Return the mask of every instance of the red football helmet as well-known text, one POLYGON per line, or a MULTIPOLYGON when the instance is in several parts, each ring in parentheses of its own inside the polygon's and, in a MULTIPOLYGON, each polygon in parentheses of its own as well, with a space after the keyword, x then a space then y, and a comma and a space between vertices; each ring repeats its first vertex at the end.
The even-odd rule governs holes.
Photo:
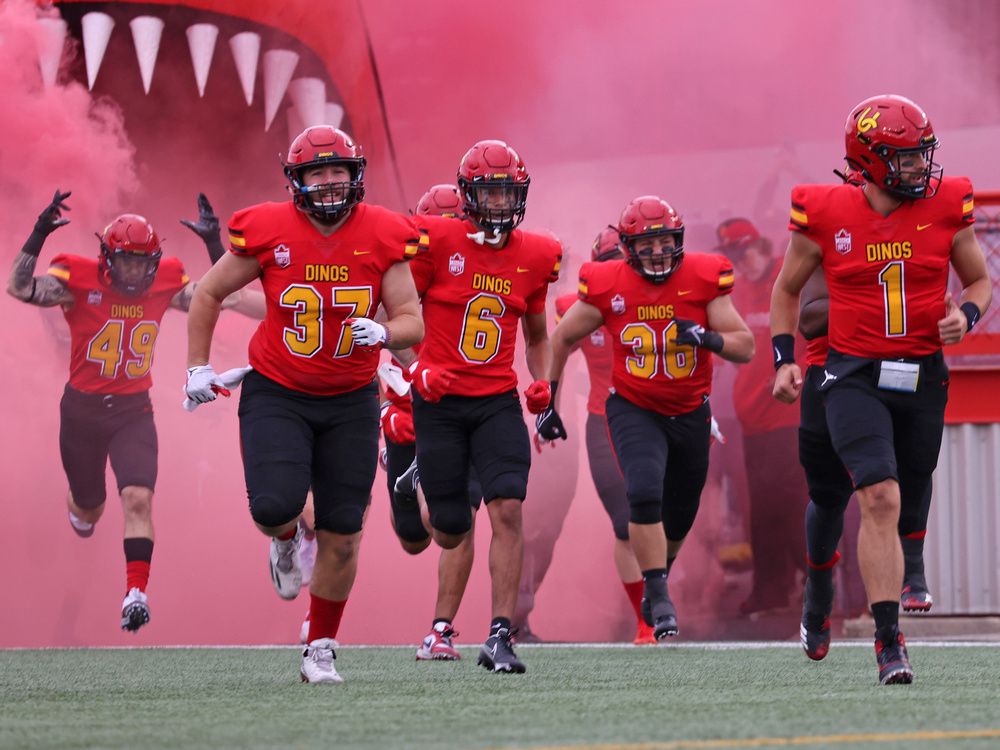
POLYGON ((462 199, 457 187, 450 184, 439 184, 431 187, 419 200, 414 213, 418 215, 428 215, 441 216, 449 218, 464 218, 462 199))
POLYGON ((852 109, 845 126, 846 160, 850 169, 855 170, 866 180, 901 198, 909 200, 934 196, 939 186, 943 169, 934 162, 934 154, 939 144, 926 113, 915 103, 904 97, 893 95, 880 95, 865 100, 852 109))
POLYGON ((518 226, 524 218, 527 194, 530 181, 525 165, 513 148, 498 140, 485 140, 477 143, 464 155, 460 163, 457 182, 461 193, 466 216, 482 229, 491 231, 496 235, 510 232, 518 226))
POLYGON ((162 253, 160 241, 154 229, 144 217, 134 214, 122 214, 113 220, 98 237, 100 241, 100 254, 103 270, 114 287, 125 294, 136 296, 143 294, 153 283, 162 253))
POLYGON ((601 231, 592 244, 591 253, 591 260, 595 262, 603 262, 609 260, 618 259, 623 256, 620 236, 616 228, 609 226, 601 231))
POLYGON ((679 268, 683 260, 684 252, 683 244, 684 226, 678 214, 667 202, 656 196, 641 196, 631 201, 622 213, 617 230, 630 265, 643 276, 654 283, 663 283, 679 268), (657 253, 645 241, 671 235, 675 240, 674 248, 657 253))
POLYGON ((290 143, 288 156, 284 161, 284 172, 290 184, 290 190, 296 207, 327 223, 334 223, 339 220, 364 199, 364 173, 366 162, 361 149, 345 132, 327 125, 308 127, 290 143), (351 175, 351 180, 310 185, 305 185, 303 177, 307 169, 323 165, 338 165, 346 167, 351 175))
POLYGON ((718 241, 715 251, 724 255, 734 261, 739 260, 750 247, 762 241, 760 233, 750 220, 743 218, 737 217, 728 219, 719 224, 716 230, 718 241))

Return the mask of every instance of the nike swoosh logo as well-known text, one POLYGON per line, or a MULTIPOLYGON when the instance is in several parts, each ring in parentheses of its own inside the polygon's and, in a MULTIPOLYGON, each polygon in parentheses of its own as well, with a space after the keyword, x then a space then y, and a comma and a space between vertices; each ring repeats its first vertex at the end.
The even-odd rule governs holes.
POLYGON ((918 224, 916 227, 916 231, 922 231, 927 228, 931 226, 932 226, 933 223, 929 223, 922 225, 918 224))
POLYGON ((365 251, 357 250, 358 249, 354 250, 354 255, 356 256, 369 254, 373 251, 365 251))
POLYGON ((528 268, 524 268, 518 267, 516 269, 518 273, 523 273, 528 272, 532 269, 528 268))
POLYGON ((685 291, 679 291, 677 292, 677 296, 684 296, 691 293, 692 290, 687 290, 685 291))

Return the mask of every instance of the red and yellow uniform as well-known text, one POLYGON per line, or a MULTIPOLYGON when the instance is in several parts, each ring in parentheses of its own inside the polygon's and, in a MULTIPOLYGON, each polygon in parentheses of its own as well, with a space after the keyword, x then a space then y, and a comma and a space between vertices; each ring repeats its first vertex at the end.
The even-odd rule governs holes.
POLYGON ((734 304, 753 334, 756 354, 751 361, 737 370, 733 391, 734 407, 744 435, 751 435, 799 425, 799 410, 791 405, 783 403, 772 397, 774 373, 771 355, 771 340, 769 314, 771 290, 782 264, 778 260, 759 281, 752 283, 743 279, 733 295, 734 304))
MULTIPOLYGON (((588 373, 590 386, 587 405, 587 413, 604 416, 606 411, 606 402, 610 391, 613 364, 612 345, 608 331, 603 326, 580 341, 578 346, 584 356, 588 373)), ((579 297, 575 294, 568 294, 557 298, 555 303, 557 322, 579 297)))
POLYGON ((506 246, 499 249, 477 243, 467 236, 473 229, 471 224, 441 217, 419 216, 414 218, 420 228, 428 233, 433 251, 419 256, 410 264, 417 290, 422 297, 425 334, 420 356, 421 365, 450 370, 458 376, 450 393, 467 396, 495 395, 517 388, 517 378, 513 368, 518 322, 527 313, 543 313, 548 285, 558 277, 562 246, 554 239, 520 230, 513 231, 506 246))
POLYGON ((62 282, 74 297, 74 304, 64 311, 71 335, 70 385, 78 391, 87 393, 125 395, 148 391, 152 384, 150 372, 160 322, 172 299, 189 281, 181 262, 175 258, 162 258, 154 282, 143 295, 133 296, 119 292, 109 283, 98 260, 74 255, 60 254, 53 257, 47 273, 62 282))
POLYGON ((379 358, 378 348, 355 348, 350 327, 343 324, 347 318, 371 317, 381 302, 382 275, 394 264, 415 257, 426 245, 408 218, 374 205, 361 204, 354 208, 349 218, 332 236, 324 237, 292 202, 259 204, 234 213, 229 225, 231 252, 255 258, 259 264, 266 303, 266 316, 249 344, 249 361, 256 371, 287 388, 314 395, 327 396, 353 391, 373 382, 379 358))
POLYGON ((944 299, 954 234, 974 222, 972 185, 966 177, 943 178, 934 197, 904 202, 887 217, 873 211, 861 187, 853 185, 804 185, 793 188, 790 227, 818 243, 823 251, 822 263, 829 290, 829 346, 842 353, 863 358, 923 357, 939 350, 942 345, 936 323, 945 315, 944 299))
POLYGON ((579 298, 601 310, 613 347, 613 364, 612 385, 617 393, 639 407, 666 415, 676 415, 689 412, 700 406, 710 391, 713 363, 708 353, 691 346, 676 344, 676 319, 687 319, 708 327, 707 306, 711 301, 733 291, 734 273, 730 261, 719 255, 690 253, 686 255, 682 264, 664 284, 655 284, 643 279, 623 260, 584 264, 580 271, 579 298))

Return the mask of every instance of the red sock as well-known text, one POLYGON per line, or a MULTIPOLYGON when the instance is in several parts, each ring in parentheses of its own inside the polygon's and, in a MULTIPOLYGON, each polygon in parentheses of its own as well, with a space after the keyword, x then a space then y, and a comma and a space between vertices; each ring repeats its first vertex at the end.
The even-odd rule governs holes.
POLYGON ((139 588, 139 590, 144 592, 147 586, 150 573, 150 562, 144 561, 128 561, 126 564, 126 574, 127 580, 126 589, 126 593, 133 588, 139 588))
POLYGON ((297 531, 298 526, 294 526, 284 534, 277 536, 276 538, 282 541, 287 541, 293 539, 297 531))
POLYGON ((628 582, 622 581, 623 585, 635 612, 637 619, 641 620, 641 613, 640 609, 644 586, 643 579, 632 582, 628 582))
POLYGON ((325 599, 314 594, 310 593, 309 628, 308 640, 311 642, 317 639, 328 638, 335 638, 338 632, 346 601, 336 601, 325 599))

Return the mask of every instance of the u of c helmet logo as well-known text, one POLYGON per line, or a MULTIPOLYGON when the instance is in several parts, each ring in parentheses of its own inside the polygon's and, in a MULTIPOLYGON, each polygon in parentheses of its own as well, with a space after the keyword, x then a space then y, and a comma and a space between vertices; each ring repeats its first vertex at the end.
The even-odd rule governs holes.
POLYGON ((877 121, 881 113, 877 112, 873 115, 869 117, 869 112, 871 111, 871 107, 866 107, 859 116, 858 120, 857 129, 859 134, 863 134, 872 129, 876 128, 879 125, 877 121))

